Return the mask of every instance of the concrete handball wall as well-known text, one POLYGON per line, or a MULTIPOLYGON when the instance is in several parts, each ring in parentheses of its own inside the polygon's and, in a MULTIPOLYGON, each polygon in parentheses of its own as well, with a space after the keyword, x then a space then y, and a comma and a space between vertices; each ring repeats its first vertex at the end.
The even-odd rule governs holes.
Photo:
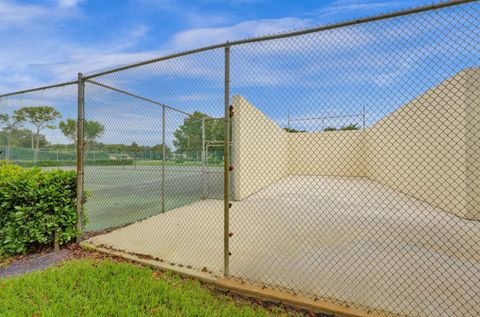
POLYGON ((473 219, 480 219, 480 69, 468 71, 465 77, 465 95, 467 108, 466 113, 466 164, 467 186, 467 195, 468 199, 465 217, 473 219))
POLYGON ((459 216, 472 219, 480 219, 480 68, 464 70, 418 97, 364 131, 349 131, 306 133, 287 133, 242 97, 234 96, 233 103, 236 112, 233 131, 235 168, 234 191, 236 199, 243 199, 288 175, 316 175, 366 177, 459 216))
POLYGON ((336 176, 355 176, 357 177, 366 176, 365 131, 329 131, 331 132, 311 133, 288 133, 288 160, 289 174, 294 175, 313 175, 336 176))
POLYGON ((240 96, 233 96, 232 103, 235 113, 232 122, 232 159, 234 163, 233 183, 233 198, 237 200, 243 199, 274 183, 288 175, 288 162, 287 149, 288 145, 287 134, 284 130, 266 116, 257 108, 252 105, 244 98, 240 96))
POLYGON ((471 69, 463 71, 428 91, 367 129, 367 177, 409 195, 462 217, 480 219, 478 199, 472 196, 478 189, 478 178, 472 175, 478 175, 478 164, 469 159, 468 155, 478 155, 478 150, 472 147, 475 142, 474 130, 466 125, 478 126, 478 120, 474 120, 471 114, 473 105, 466 97, 466 81, 473 75, 478 76, 478 70, 471 69))

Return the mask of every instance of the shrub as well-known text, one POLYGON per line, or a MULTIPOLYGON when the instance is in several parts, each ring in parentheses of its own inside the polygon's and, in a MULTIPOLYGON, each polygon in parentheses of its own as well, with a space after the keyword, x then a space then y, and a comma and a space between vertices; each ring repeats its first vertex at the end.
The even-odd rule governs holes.
POLYGON ((103 159, 101 160, 87 160, 85 161, 85 165, 94 165, 92 166, 99 165, 106 165, 104 166, 113 165, 133 165, 135 160, 131 159, 112 160, 110 159, 103 159))
MULTIPOLYGON (((14 164, 24 167, 47 167, 70 166, 76 166, 76 160, 62 160, 58 161, 54 160, 41 160, 36 162, 32 161, 27 161, 15 161, 14 164)), ((106 159, 96 160, 89 160, 91 159, 85 161, 85 165, 94 166, 122 165, 133 165, 134 163, 133 159, 115 160, 106 159)))
POLYGON ((79 233, 76 227, 77 220, 76 209, 76 173, 72 171, 63 171, 59 170, 45 171, 36 168, 32 169, 26 169, 0 162, 0 256, 11 255, 21 253, 25 253, 30 250, 54 244, 55 231, 58 233, 59 244, 64 244, 75 238, 79 233))
POLYGON ((74 166, 76 165, 76 161, 70 161, 72 160, 65 161, 47 160, 43 160, 37 161, 36 165, 35 162, 31 160, 25 161, 27 160, 22 160, 24 161, 14 161, 13 163, 20 166, 29 168, 30 167, 48 167, 69 166, 74 166))

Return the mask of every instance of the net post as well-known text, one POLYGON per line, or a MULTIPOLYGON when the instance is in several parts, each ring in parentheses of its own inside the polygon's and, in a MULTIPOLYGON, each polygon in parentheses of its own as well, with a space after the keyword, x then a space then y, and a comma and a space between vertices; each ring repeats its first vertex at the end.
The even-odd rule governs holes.
POLYGON ((224 119, 224 277, 229 277, 229 258, 230 254, 229 245, 229 230, 229 215, 230 203, 229 190, 230 154, 230 107, 230 45, 228 41, 225 46, 225 83, 224 104, 225 108, 224 119))
MULTIPOLYGON (((76 208, 77 218, 77 229, 81 235, 83 227, 83 216, 84 194, 84 127, 85 89, 85 82, 82 73, 78 73, 78 84, 77 117, 77 151, 76 155, 77 167, 77 182, 76 186, 77 196, 77 204, 76 208)), ((79 237, 77 237, 77 242, 79 241, 79 237)))

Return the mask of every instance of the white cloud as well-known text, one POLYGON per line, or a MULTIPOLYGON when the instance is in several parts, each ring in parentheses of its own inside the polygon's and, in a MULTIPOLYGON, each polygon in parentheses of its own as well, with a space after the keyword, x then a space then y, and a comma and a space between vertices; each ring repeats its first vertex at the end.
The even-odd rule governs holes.
POLYGON ((227 3, 233 5, 237 5, 252 4, 260 2, 262 0, 202 0, 201 2, 205 4, 214 3, 227 3))
POLYGON ((26 5, 20 4, 10 1, 0 0, 0 30, 13 27, 18 27, 27 22, 46 14, 47 12, 46 8, 41 6, 35 5, 26 5))
MULTIPOLYGON (((103 70, 140 61, 191 48, 237 39, 284 31, 286 29, 294 29, 308 26, 308 20, 304 20, 292 18, 283 19, 247 21, 225 27, 211 28, 198 28, 180 32, 175 35, 161 47, 155 50, 132 52, 125 52, 137 44, 148 32, 149 28, 144 25, 139 25, 131 29, 126 33, 120 34, 110 42, 100 45, 80 46, 74 43, 61 39, 55 34, 44 34, 41 40, 32 37, 30 44, 35 46, 36 50, 19 50, 19 47, 24 47, 30 39, 13 43, 0 52, 0 59, 8 62, 0 64, 0 74, 20 74, 15 78, 9 77, 9 84, 0 85, 1 91, 8 91, 46 84, 39 76, 35 76, 34 71, 49 75, 48 82, 54 82, 72 80, 79 71, 86 73, 103 70)), ((160 73, 179 74, 212 77, 219 72, 215 69, 211 69, 211 65, 203 65, 199 62, 191 61, 184 61, 180 64, 165 65, 156 71, 160 73)))
POLYGON ((402 8, 406 8, 415 6, 425 2, 418 0, 404 1, 392 0, 394 1, 380 0, 336 0, 329 5, 315 11, 314 14, 321 17, 325 17, 335 15, 341 15, 346 13, 359 12, 368 12, 369 15, 372 15, 372 12, 390 12, 401 7, 402 8))
POLYGON ((79 15, 74 9, 82 0, 60 0, 56 6, 48 5, 24 4, 18 1, 6 0, 0 0, 0 31, 8 29, 19 29, 25 26, 38 26, 37 22, 41 20, 42 21, 48 23, 62 19, 69 18, 79 15))
MULTIPOLYGON (((138 25, 126 31, 117 31, 108 43, 92 43, 88 45, 79 45, 51 30, 39 35, 34 31, 29 36, 22 33, 21 40, 14 36, 3 44, 0 53, 0 76, 8 79, 0 83, 0 91, 8 91, 55 82, 75 79, 78 72, 90 73, 153 58, 171 53, 218 43, 308 27, 314 23, 314 19, 285 17, 287 18, 251 20, 219 27, 196 27, 176 33, 161 46, 151 50, 141 51, 132 51, 149 32, 148 25, 138 25), (24 49, 29 46, 33 49, 24 49)), ((368 45, 372 42, 382 41, 382 32, 365 33, 363 28, 346 28, 299 37, 234 48, 236 53, 246 58, 237 59, 236 69, 253 69, 262 74, 246 74, 236 81, 236 85, 260 85, 266 83, 273 85, 279 85, 286 81, 291 81, 291 73, 277 65, 269 65, 268 59, 255 59, 262 54, 269 54, 273 56, 272 63, 278 63, 282 54, 297 54, 302 51, 303 56, 319 54, 337 49, 349 50, 368 45)), ((206 55, 196 58, 179 59, 174 62, 149 67, 150 75, 167 74, 212 78, 216 78, 222 74, 222 58, 213 54, 208 61, 206 55)), ((338 0, 323 10, 322 14, 332 14, 337 11, 378 8, 399 5, 400 1, 382 1, 338 0)), ((0 0, 0 18, 10 12, 20 12, 18 16, 9 18, 24 21, 43 16, 45 7, 20 5, 13 2, 0 0)), ((315 62, 313 58, 308 69, 302 70, 304 75, 315 70, 315 62)), ((145 70, 130 73, 134 76, 146 76, 145 70)), ((418 32, 423 29, 412 25, 407 29, 418 32)), ((164 1, 160 3, 167 7, 171 6, 171 1, 164 1)), ((392 78, 399 75, 392 72, 392 78)))
POLYGON ((264 19, 247 21, 236 24, 230 26, 209 28, 199 28, 188 30, 175 34, 172 39, 171 43, 174 47, 183 49, 187 48, 198 47, 235 40, 258 36, 283 32, 290 30, 304 28, 308 26, 311 21, 306 19, 290 18, 282 18, 278 19, 264 19))
POLYGON ((350 11, 369 10, 397 6, 401 1, 375 1, 353 0, 336 0, 330 5, 318 11, 324 14, 328 14, 328 15, 337 13, 341 12, 350 11))
POLYGON ((83 0, 59 0, 58 5, 63 8, 70 8, 78 6, 83 0))
POLYGON ((4 42, 0 51, 0 76, 4 79, 0 83, 0 88, 2 92, 34 87, 50 83, 71 80, 76 78, 78 71, 87 72, 104 69, 137 61, 152 58, 163 53, 159 50, 143 52, 124 52, 135 45, 148 34, 149 28, 144 25, 129 28, 126 32, 118 32, 111 41, 100 43, 93 43, 89 45, 81 45, 62 37, 62 35, 47 28, 40 30, 23 30, 19 36, 12 35, 0 32, 0 40, 2 35, 10 40, 4 42))

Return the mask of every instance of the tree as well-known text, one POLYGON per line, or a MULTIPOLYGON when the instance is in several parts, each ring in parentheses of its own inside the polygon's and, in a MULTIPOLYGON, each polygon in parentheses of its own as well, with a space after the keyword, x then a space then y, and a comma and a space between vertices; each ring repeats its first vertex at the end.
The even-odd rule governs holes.
POLYGON ((96 121, 91 120, 93 121, 86 120, 84 123, 84 137, 87 143, 92 144, 96 143, 96 140, 101 137, 104 133, 105 129, 104 125, 96 121))
POLYGON ((344 126, 339 129, 342 131, 347 131, 356 130, 360 130, 360 127, 356 124, 350 124, 345 126, 344 126))
POLYGON ((304 130, 299 130, 292 128, 284 128, 285 131, 289 133, 298 133, 307 132, 304 130))
POLYGON ((348 124, 350 125, 343 126, 339 129, 338 129, 334 127, 328 127, 323 130, 324 131, 326 132, 331 131, 345 131, 360 130, 360 127, 356 124, 348 124))
POLYGON ((34 155, 34 161, 37 162, 38 158, 40 139, 40 133, 44 128, 53 129, 56 127, 50 123, 54 120, 61 117, 60 113, 52 107, 48 106, 38 106, 36 107, 25 107, 15 111, 17 114, 23 117, 36 127, 35 136, 36 134, 36 145, 34 155))
MULTIPOLYGON (((157 144, 150 148, 150 150, 157 154, 154 156, 156 157, 163 158, 163 144, 157 144)), ((167 158, 171 156, 171 149, 167 146, 169 145, 165 145, 165 158, 167 158)))
POLYGON ((333 127, 328 127, 323 130, 323 131, 327 132, 334 131, 338 131, 337 128, 333 127))
MULTIPOLYGON (((92 121, 84 120, 84 138, 87 144, 94 144, 99 137, 104 133, 105 129, 104 125, 96 121, 92 121)), ((59 127, 63 134, 76 146, 77 142, 77 121, 73 119, 68 119, 65 121, 60 122, 59 127)))
POLYGON ((173 143, 176 148, 177 152, 184 153, 202 152, 202 118, 206 119, 205 122, 205 135, 206 141, 222 142, 224 141, 224 120, 216 120, 201 112, 197 111, 185 119, 183 125, 179 126, 174 133, 174 139, 173 143))
MULTIPOLYGON (((12 131, 10 135, 5 129, 0 132, 0 144, 8 144, 8 139, 11 134, 11 147, 31 148, 31 140, 34 135, 32 131, 28 129, 20 128, 12 131)), ((40 147, 50 146, 44 135, 40 135, 40 147)))
POLYGON ((7 133, 7 143, 6 158, 9 159, 10 157, 10 153, 12 137, 12 134, 22 126, 25 119, 21 114, 16 111, 15 111, 13 115, 4 114, 0 114, 0 122, 4 125, 4 129, 7 133))
POLYGON ((67 119, 66 121, 62 121, 59 123, 59 127, 63 135, 68 139, 76 146, 77 142, 77 123, 75 120, 71 119, 67 119))
POLYGON ((129 151, 135 153, 141 152, 142 150, 142 149, 136 142, 132 142, 132 143, 129 147, 129 151))

